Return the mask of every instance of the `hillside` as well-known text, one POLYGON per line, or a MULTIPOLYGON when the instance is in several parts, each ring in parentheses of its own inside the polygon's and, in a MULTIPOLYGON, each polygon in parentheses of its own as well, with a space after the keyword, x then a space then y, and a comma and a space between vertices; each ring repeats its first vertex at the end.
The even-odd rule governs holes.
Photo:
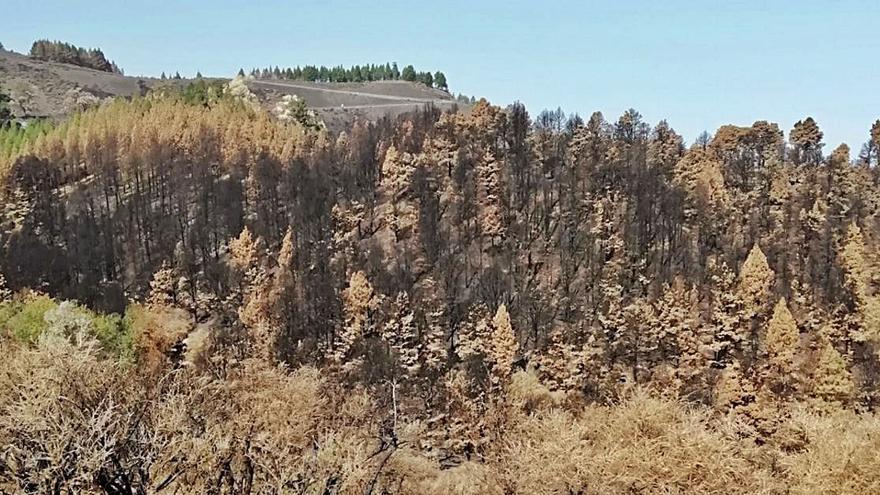
POLYGON ((10 51, 0 50, 0 84, 16 103, 11 106, 15 115, 21 117, 47 117, 58 118, 68 114, 71 109, 71 96, 77 96, 84 93, 99 98, 122 96, 128 97, 145 94, 148 89, 157 85, 159 80, 145 78, 135 78, 73 65, 35 59, 10 51))
MULTIPOLYGON (((110 97, 143 95, 151 89, 169 85, 183 86, 193 79, 169 80, 146 77, 131 77, 67 64, 38 60, 13 52, 0 50, 0 84, 16 102, 11 107, 15 116, 61 118, 86 102, 110 97)), ((392 117, 418 109, 429 103, 444 110, 458 105, 448 93, 419 84, 402 81, 381 81, 366 83, 312 83, 297 81, 266 81, 256 80, 249 83, 252 89, 266 108, 271 109, 284 94, 296 94, 305 100, 306 104, 315 110, 331 129, 341 129, 358 118, 372 120, 388 115, 392 117)))
MULTIPOLYGON (((567 115, 560 109, 531 115, 522 103, 477 101, 460 110, 450 94, 371 66, 365 80, 361 66, 260 71, 261 78, 137 78, 0 52, 0 79, 21 122, 10 118, 4 93, 0 113, 0 494, 109 495, 331 495, 880 494, 880 120, 851 118, 865 144, 856 153, 844 144, 832 148, 820 122, 806 115, 790 127, 760 119, 748 125, 724 125, 688 144, 668 120, 648 121, 633 108, 616 115, 567 115)), ((115 69, 98 51, 84 51, 80 62, 115 69)), ((188 37, 193 20, 173 12, 188 37)), ((386 32, 369 41, 350 37, 371 51, 386 32)), ((61 57, 81 51, 57 44, 61 57)))
MULTIPOLYGON (((786 135, 776 124, 760 121, 748 127, 726 126, 690 149, 665 120, 651 127, 634 109, 611 121, 596 112, 586 121, 551 111, 532 118, 521 104, 502 108, 480 100, 470 112, 440 113, 436 108, 376 122, 358 122, 346 134, 281 121, 254 105, 249 91, 219 97, 210 106, 171 94, 99 106, 39 132, 12 127, 0 131, 0 354, 0 493, 135 493, 540 494, 575 493, 877 493, 880 437, 880 288, 879 284, 880 198, 876 150, 854 162, 846 145, 824 154, 820 125, 806 117, 786 135)), ((302 90, 323 105, 410 105, 435 94, 389 94, 373 85, 335 88, 254 83, 264 91, 302 90)))

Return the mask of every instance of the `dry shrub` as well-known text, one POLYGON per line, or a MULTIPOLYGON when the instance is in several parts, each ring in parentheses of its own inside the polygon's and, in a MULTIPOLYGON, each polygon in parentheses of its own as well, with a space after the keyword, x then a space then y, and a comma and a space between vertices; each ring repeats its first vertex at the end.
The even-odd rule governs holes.
POLYGON ((403 446, 392 454, 388 462, 388 473, 383 481, 386 486, 393 486, 397 487, 396 493, 403 494, 414 494, 433 493, 427 488, 433 483, 441 472, 440 464, 434 460, 426 457, 417 449, 403 446))
POLYGON ((158 451, 153 477, 158 486, 167 486, 184 493, 209 493, 217 489, 240 493, 281 491, 308 484, 311 478, 314 443, 319 433, 318 426, 327 406, 320 393, 321 381, 315 368, 303 368, 291 373, 252 361, 245 363, 239 374, 220 380, 180 373, 167 396, 157 403, 154 417, 158 451))
POLYGON ((760 493, 767 491, 769 476, 766 470, 750 462, 750 451, 720 432, 709 428, 707 413, 686 410, 675 403, 651 398, 643 393, 636 393, 634 397, 617 406, 589 406, 576 414, 558 408, 539 415, 521 416, 508 430, 495 462, 499 462, 514 493, 546 494, 555 493, 760 493))
POLYGON ((790 481, 792 493, 803 494, 825 493, 846 494, 857 494, 880 493, 880 419, 873 415, 858 416, 850 412, 841 412, 826 416, 817 416, 802 410, 795 410, 790 421, 804 431, 808 444, 803 450, 784 456, 780 463, 784 469, 785 477, 790 481))
POLYGON ((387 492, 402 495, 500 495, 505 493, 497 477, 488 465, 472 461, 466 461, 454 467, 443 469, 438 461, 427 458, 418 450, 404 447, 393 452, 381 478, 381 485, 387 492))
POLYGON ((205 369, 211 356, 210 352, 212 345, 212 327, 208 324, 200 324, 184 339, 185 351, 183 357, 183 363, 188 366, 193 366, 199 369, 205 369))
POLYGON ((112 490, 141 485, 147 476, 151 461, 147 428, 142 421, 143 403, 138 390, 131 386, 130 374, 112 361, 99 359, 98 342, 79 336, 72 342, 56 335, 41 339, 35 348, 7 344, 1 349, 4 357, 0 371, 0 493, 76 493, 101 488, 104 492, 117 493, 112 490))
POLYGON ((429 494, 472 495, 502 495, 504 490, 489 466, 469 461, 453 468, 441 471, 433 481, 425 485, 422 493, 429 494))
POLYGON ((180 309, 162 306, 146 307, 135 305, 129 308, 126 316, 134 336, 134 347, 141 364, 145 369, 158 372, 167 364, 169 352, 174 345, 182 341, 192 329, 191 319, 185 311, 180 309))
POLYGON ((509 403, 515 407, 528 411, 547 406, 554 403, 559 402, 563 399, 564 393, 552 392, 545 386, 540 381, 536 375, 532 372, 519 371, 513 374, 507 389, 507 398, 509 403))
POLYGON ((155 487, 167 489, 175 493, 363 493, 376 477, 381 456, 377 454, 377 436, 371 420, 373 411, 369 397, 362 391, 327 394, 333 388, 325 382, 316 368, 306 367, 291 371, 256 360, 249 360, 224 379, 216 379, 187 370, 179 372, 166 394, 155 406, 154 416, 157 456, 152 475, 155 487))
POLYGON ((315 484, 324 488, 319 493, 362 494, 370 486, 379 482, 378 478, 382 473, 380 463, 393 449, 388 438, 379 441, 378 428, 374 421, 375 410, 368 394, 363 390, 348 391, 339 389, 333 395, 336 399, 335 403, 328 403, 328 410, 333 412, 327 416, 320 435, 315 441, 315 484))
POLYGON ((466 408, 455 407, 438 423, 431 417, 395 422, 393 411, 360 388, 345 388, 335 376, 311 367, 290 370, 253 359, 240 362, 221 378, 188 366, 164 375, 123 367, 101 356, 95 341, 81 334, 49 332, 33 346, 12 342, 1 344, 5 358, 0 365, 0 493, 101 493, 258 494, 304 493, 432 495, 436 494, 793 493, 880 493, 880 421, 875 416, 846 413, 817 416, 804 407, 791 404, 772 435, 764 438, 734 412, 722 417, 708 409, 688 409, 679 403, 636 390, 631 397, 615 405, 590 405, 558 399, 530 373, 514 373, 504 392, 476 415, 466 408), (438 448, 434 436, 454 440, 460 422, 471 423, 481 439, 469 452, 438 448))

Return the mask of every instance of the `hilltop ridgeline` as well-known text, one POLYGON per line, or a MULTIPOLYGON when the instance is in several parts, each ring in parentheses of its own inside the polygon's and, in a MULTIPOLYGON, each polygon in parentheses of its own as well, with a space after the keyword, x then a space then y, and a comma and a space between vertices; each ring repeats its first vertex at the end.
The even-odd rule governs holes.
POLYGON ((108 60, 101 49, 95 48, 86 49, 69 43, 58 41, 51 41, 45 39, 34 42, 29 53, 31 57, 41 60, 66 63, 111 73, 123 74, 122 70, 112 61, 108 60))
MULTIPOLYGON (((252 69, 250 75, 256 78, 269 79, 280 79, 319 82, 364 82, 394 80, 399 80, 422 83, 429 87, 448 91, 448 82, 444 73, 440 71, 432 73, 428 71, 416 71, 412 65, 405 66, 402 71, 398 69, 398 64, 394 63, 356 65, 346 68, 341 65, 333 67, 307 65, 302 67, 298 66, 282 69, 277 66, 273 68, 252 69)), ((239 74, 244 76, 244 71, 240 70, 239 74)))

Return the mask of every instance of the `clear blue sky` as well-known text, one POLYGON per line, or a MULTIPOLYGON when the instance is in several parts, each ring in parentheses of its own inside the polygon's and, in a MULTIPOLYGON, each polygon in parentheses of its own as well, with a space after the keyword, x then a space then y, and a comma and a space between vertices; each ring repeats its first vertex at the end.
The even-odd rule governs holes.
POLYGON ((873 121, 880 117, 880 0, 796 1, 684 1, 530 2, 494 0, 407 2, 394 0, 352 1, 233 1, 221 0, 165 1, 1 0, 0 41, 10 49, 26 52, 34 39, 44 37, 100 48, 130 74, 158 75, 161 71, 231 76, 240 67, 307 64, 345 65, 391 61, 446 73, 453 91, 485 97, 502 106, 520 99, 534 116, 542 109, 559 107, 585 116, 598 109, 612 121, 628 107, 637 108, 651 124, 665 117, 690 142, 703 130, 714 131, 721 123, 750 124, 759 118, 777 122, 787 132, 795 121, 807 115, 815 117, 825 133, 826 151, 844 141, 857 153, 873 121))

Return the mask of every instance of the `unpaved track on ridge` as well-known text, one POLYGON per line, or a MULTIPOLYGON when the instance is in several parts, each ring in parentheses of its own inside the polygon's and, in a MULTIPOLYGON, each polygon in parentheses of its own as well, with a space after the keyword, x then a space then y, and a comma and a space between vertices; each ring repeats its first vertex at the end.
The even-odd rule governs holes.
MULTIPOLYGON (((316 86, 303 85, 292 83, 269 81, 255 80, 248 83, 253 85, 274 86, 284 88, 297 89, 330 93, 341 94, 352 96, 401 102, 409 102, 398 104, 401 105, 415 103, 429 103, 446 104, 454 102, 450 99, 428 98, 422 98, 387 95, 350 90, 332 89, 316 86)), ((378 104, 376 105, 356 105, 349 108, 363 108, 379 106, 390 106, 392 105, 378 104)))
POLYGON ((351 109, 364 109, 383 108, 406 107, 412 107, 417 104, 426 104, 431 103, 440 106, 457 104, 457 102, 448 100, 418 100, 414 99, 404 103, 373 104, 355 105, 345 105, 344 107, 334 106, 312 107, 315 110, 328 110, 351 109))

